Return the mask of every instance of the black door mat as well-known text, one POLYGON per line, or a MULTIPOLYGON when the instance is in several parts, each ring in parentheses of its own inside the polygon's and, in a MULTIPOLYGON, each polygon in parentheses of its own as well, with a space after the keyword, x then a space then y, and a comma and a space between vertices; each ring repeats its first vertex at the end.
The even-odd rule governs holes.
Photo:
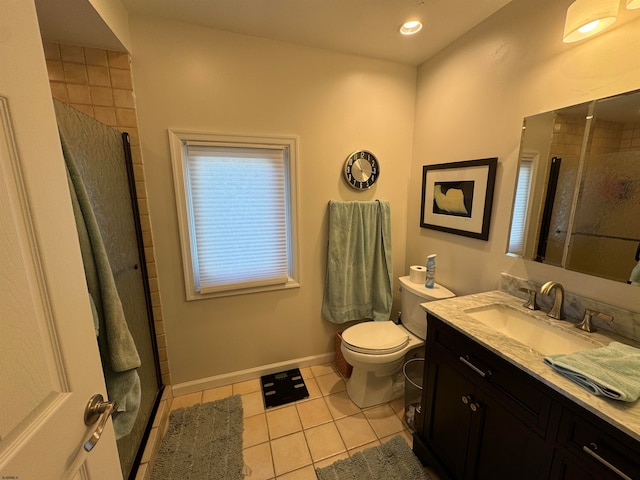
POLYGON ((296 368, 278 373, 262 376, 261 379, 262 390, 265 408, 269 408, 300 400, 309 397, 309 393, 307 389, 299 369, 296 368))

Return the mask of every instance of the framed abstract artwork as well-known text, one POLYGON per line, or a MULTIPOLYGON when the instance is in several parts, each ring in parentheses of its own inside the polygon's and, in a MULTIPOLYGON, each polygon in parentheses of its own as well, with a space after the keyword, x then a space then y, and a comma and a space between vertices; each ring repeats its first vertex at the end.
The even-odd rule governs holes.
POLYGON ((488 241, 492 205, 497 165, 497 158, 481 159, 423 166, 421 214, 420 227, 427 228, 488 241))

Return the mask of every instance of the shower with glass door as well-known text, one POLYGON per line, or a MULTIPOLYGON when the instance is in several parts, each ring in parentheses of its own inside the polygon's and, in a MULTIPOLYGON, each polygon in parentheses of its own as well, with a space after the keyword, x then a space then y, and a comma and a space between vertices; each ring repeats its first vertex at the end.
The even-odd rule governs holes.
POLYGON ((123 477, 134 478, 160 397, 162 388, 143 244, 138 212, 128 136, 109 127, 63 103, 53 100, 67 168, 70 175, 70 185, 87 281, 109 397, 121 405, 113 417, 123 477), (91 293, 91 284, 99 286, 91 293))

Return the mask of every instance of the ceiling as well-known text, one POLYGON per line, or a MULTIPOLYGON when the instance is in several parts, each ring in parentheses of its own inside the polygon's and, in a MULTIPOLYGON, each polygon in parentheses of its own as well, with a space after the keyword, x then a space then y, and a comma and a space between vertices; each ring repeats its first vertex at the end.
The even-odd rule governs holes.
MULTIPOLYGON (((353 54, 393 61, 411 65, 419 65, 512 0, 325 0, 321 1, 303 0, 120 0, 131 15, 155 16, 223 30, 353 54), (411 19, 420 19, 424 24, 423 30, 411 38, 398 34, 399 24, 411 19)), ((46 40, 106 48, 111 48, 102 40, 95 37, 102 29, 93 26, 96 18, 87 9, 88 0, 37 0, 41 29, 46 40)))

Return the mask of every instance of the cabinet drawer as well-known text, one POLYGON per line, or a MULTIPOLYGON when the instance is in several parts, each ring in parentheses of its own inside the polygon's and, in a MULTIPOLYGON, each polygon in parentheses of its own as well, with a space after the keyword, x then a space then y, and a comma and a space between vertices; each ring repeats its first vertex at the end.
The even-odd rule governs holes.
POLYGON ((562 416, 558 439, 558 444, 580 464, 586 469, 593 471, 600 472, 601 478, 621 478, 640 479, 640 443, 618 431, 606 423, 595 417, 579 415, 572 410, 564 409, 562 416))
POLYGON ((521 370, 488 350, 465 335, 444 323, 435 317, 428 315, 428 338, 436 345, 447 351, 453 359, 465 368, 470 378, 474 378, 474 382, 494 396, 497 400, 516 414, 541 436, 545 436, 551 410, 552 400, 538 386, 536 381, 521 370))

